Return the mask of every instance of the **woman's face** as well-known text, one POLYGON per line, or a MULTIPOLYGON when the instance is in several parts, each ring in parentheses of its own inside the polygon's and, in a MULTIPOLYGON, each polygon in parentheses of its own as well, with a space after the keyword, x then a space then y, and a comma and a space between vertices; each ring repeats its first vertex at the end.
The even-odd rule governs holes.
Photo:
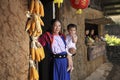
POLYGON ((61 23, 58 21, 56 21, 53 25, 53 33, 55 34, 59 34, 59 33, 61 30, 61 23))

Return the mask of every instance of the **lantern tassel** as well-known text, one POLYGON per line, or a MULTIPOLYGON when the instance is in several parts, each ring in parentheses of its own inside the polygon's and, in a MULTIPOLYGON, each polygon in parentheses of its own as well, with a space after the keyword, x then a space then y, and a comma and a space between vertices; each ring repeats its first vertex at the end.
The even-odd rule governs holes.
POLYGON ((78 9, 76 12, 76 14, 82 14, 82 9, 78 9))
POLYGON ((58 4, 58 8, 60 8, 60 7, 63 2, 63 0, 55 0, 53 1, 55 5, 56 2, 58 4))
POLYGON ((60 8, 60 4, 62 3, 58 3, 58 8, 60 8))

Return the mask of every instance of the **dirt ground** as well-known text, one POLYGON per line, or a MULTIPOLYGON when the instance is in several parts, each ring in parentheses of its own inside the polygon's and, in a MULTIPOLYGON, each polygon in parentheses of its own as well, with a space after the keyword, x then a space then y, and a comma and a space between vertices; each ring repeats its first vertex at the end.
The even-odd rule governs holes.
POLYGON ((120 65, 118 64, 113 64, 112 70, 110 72, 106 79, 107 80, 120 80, 120 65))
POLYGON ((95 72, 94 72, 84 80, 120 80, 120 65, 119 64, 109 63, 105 63, 103 64, 97 69, 96 70, 95 72))

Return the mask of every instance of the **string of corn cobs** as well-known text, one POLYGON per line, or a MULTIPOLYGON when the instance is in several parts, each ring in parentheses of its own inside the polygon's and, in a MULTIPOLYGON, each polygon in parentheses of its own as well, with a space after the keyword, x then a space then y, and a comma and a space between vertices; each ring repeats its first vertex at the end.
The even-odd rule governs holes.
POLYGON ((39 75, 34 63, 37 62, 39 62, 45 58, 44 50, 42 46, 38 41, 38 37, 42 34, 42 26, 44 26, 44 23, 42 19, 40 18, 43 17, 44 17, 44 7, 41 1, 37 0, 31 0, 30 2, 29 11, 27 11, 27 14, 26 14, 28 18, 28 22, 27 20, 25 31, 27 31, 31 39, 30 44, 31 44, 30 47, 30 72, 29 70, 30 74, 30 80, 39 80, 39 75))

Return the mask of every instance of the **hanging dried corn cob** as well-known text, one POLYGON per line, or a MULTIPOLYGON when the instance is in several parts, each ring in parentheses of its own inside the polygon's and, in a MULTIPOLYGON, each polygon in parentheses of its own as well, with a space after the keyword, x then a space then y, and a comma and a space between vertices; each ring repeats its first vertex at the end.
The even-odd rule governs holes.
POLYGON ((28 32, 30 37, 31 37, 30 54, 30 80, 38 80, 39 78, 39 76, 36 68, 34 64, 34 60, 35 61, 39 62, 45 58, 45 56, 43 48, 39 42, 38 41, 38 37, 42 34, 42 30, 41 26, 44 26, 44 22, 42 21, 41 17, 44 17, 44 7, 41 1, 37 0, 31 0, 31 2, 29 8, 29 12, 28 10, 26 15, 29 19, 27 22, 25 30, 26 31, 28 32))
POLYGON ((40 0, 39 2, 39 13, 41 17, 44 17, 44 7, 42 3, 41 2, 40 0))
POLYGON ((37 69, 35 67, 33 60, 30 60, 30 80, 39 80, 39 77, 37 69))
POLYGON ((28 31, 30 36, 39 36, 43 33, 42 32, 41 26, 44 26, 44 22, 42 20, 39 16, 40 15, 32 14, 30 20, 28 20, 26 27, 26 29, 24 30, 28 31))
POLYGON ((35 1, 33 0, 31 0, 29 12, 30 10, 30 13, 33 13, 33 11, 35 4, 34 5, 35 1))
POLYGON ((31 56, 32 60, 40 61, 44 59, 45 56, 44 53, 43 47, 41 45, 37 40, 38 37, 32 37, 31 48, 31 56))
POLYGON ((35 12, 37 15, 41 15, 39 16, 44 17, 44 7, 41 1, 37 0, 31 0, 30 9, 29 8, 30 12, 30 13, 34 14, 35 12))

